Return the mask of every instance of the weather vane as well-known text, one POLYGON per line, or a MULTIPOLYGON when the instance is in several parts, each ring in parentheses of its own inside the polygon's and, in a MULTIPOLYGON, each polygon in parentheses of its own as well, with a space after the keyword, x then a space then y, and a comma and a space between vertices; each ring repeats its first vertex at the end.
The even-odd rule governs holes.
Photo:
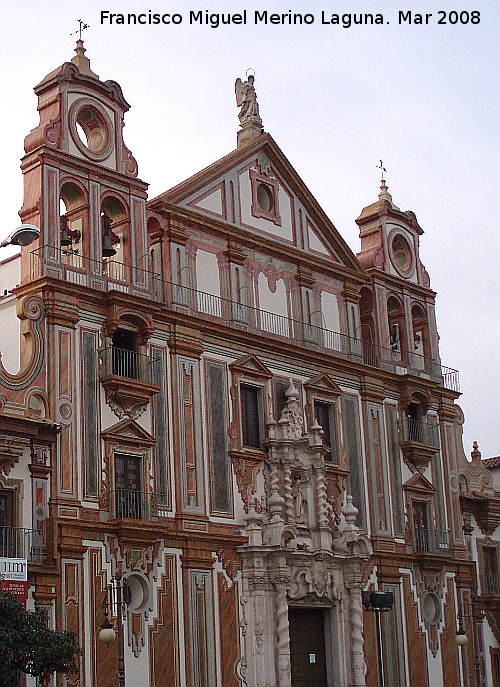
POLYGON ((91 27, 90 26, 82 20, 78 18, 79 27, 80 28, 76 31, 70 34, 70 36, 75 35, 79 32, 79 40, 81 40, 82 35, 82 31, 87 29, 91 27))
POLYGON ((383 166, 383 162, 384 161, 380 160, 380 164, 375 166, 381 170, 381 181, 385 180, 384 179, 384 172, 387 172, 386 168, 383 166))

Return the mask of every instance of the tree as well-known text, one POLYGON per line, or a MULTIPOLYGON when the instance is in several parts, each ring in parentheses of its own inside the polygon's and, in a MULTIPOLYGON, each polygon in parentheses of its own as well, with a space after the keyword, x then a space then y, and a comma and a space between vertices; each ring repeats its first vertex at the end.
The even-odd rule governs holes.
POLYGON ((0 590, 0 687, 16 687, 19 683, 22 673, 37 677, 47 682, 52 673, 59 672, 67 675, 78 670, 78 657, 81 652, 77 645, 75 632, 69 630, 58 632, 48 628, 46 622, 46 613, 41 609, 27 611, 14 595, 0 590))

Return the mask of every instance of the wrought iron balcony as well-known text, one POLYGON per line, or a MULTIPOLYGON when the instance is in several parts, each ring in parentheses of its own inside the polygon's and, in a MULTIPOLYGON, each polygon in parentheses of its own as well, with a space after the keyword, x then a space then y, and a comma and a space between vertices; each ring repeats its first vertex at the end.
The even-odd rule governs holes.
POLYGON ((256 334, 277 337, 290 340, 296 345, 306 348, 326 351, 343 358, 403 375, 409 373, 430 378, 442 383, 448 389, 459 392, 459 375, 456 370, 443 366, 433 359, 409 351, 397 350, 372 344, 350 336, 282 315, 265 311, 255 307, 181 285, 164 281, 159 274, 112 260, 99 261, 65 250, 45 246, 31 253, 31 280, 46 276, 103 291, 115 290, 145 297, 164 304, 171 309, 184 312, 199 318, 221 320, 224 324, 256 334))
POLYGON ((500 573, 492 573, 481 576, 481 591, 483 595, 496 596, 500 596, 500 573))
POLYGON ((423 445, 439 449, 439 425, 435 422, 407 417, 401 421, 401 436, 402 442, 409 442, 423 445))
POLYGON ((136 380, 150 384, 155 384, 155 380, 158 379, 158 371, 159 359, 133 351, 111 346, 103 350, 101 353, 102 366, 101 371, 101 378, 104 380, 112 376, 116 376, 136 380))
POLYGON ((39 561, 44 557, 45 545, 43 534, 40 530, 30 530, 22 528, 4 526, 0 528, 0 557, 15 558, 22 558, 31 561, 39 561))
POLYGON ((414 548, 415 552, 420 553, 451 554, 450 537, 448 531, 443 531, 419 528, 414 531, 414 548))
POLYGON ((159 494, 127 489, 117 489, 111 493, 111 516, 117 519, 140 520, 160 520, 166 518, 168 513, 168 500, 166 494, 159 494))

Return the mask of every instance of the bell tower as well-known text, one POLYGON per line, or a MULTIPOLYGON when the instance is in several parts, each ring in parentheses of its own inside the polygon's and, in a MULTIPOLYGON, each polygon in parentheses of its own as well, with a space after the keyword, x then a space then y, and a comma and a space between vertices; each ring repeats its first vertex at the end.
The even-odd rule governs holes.
MULTIPOLYGON (((24 180, 24 202, 19 214, 23 222, 34 224, 40 228, 39 248, 49 252, 56 263, 62 253, 85 256, 90 264, 80 266, 96 276, 102 272, 102 259, 113 256, 115 261, 140 269, 146 266, 147 243, 145 206, 147 185, 137 178, 137 163, 123 141, 124 114, 130 109, 119 84, 110 80, 104 82, 92 71, 81 37, 77 42, 74 57, 47 75, 34 89, 38 98, 39 124, 25 139, 25 155, 22 161, 24 180)), ((23 266, 23 281, 26 272, 23 266)))
POLYGON ((361 249, 357 257, 372 276, 372 287, 362 289, 360 306, 362 338, 367 344, 375 345, 392 360, 399 359, 411 368, 424 371, 428 366, 431 374, 433 365, 439 360, 438 339, 435 317, 435 292, 431 290, 429 276, 419 257, 419 238, 424 233, 412 211, 401 211, 395 204, 382 177, 378 201, 364 208, 356 221, 360 229, 361 249))

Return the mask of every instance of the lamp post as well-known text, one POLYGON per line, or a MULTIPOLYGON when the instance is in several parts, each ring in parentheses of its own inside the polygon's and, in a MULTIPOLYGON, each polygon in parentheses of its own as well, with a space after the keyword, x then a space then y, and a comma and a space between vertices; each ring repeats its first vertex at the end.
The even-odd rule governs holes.
POLYGON ((462 603, 457 616, 457 629, 455 637, 455 641, 458 646, 463 647, 468 644, 469 639, 464 628, 463 621, 469 618, 472 622, 473 634, 474 667, 476 687, 484 687, 485 683, 484 668, 480 651, 481 641, 480 637, 481 633, 481 624, 484 617, 484 610, 480 605, 476 595, 473 594, 467 603, 470 607, 468 614, 464 613, 464 608, 462 603))
POLYGON ((107 589, 103 605, 104 620, 99 633, 99 638, 104 644, 109 645, 115 640, 116 636, 112 623, 109 620, 109 612, 113 613, 114 608, 116 608, 118 639, 118 675, 119 687, 125 687, 124 629, 123 620, 123 615, 125 610, 131 599, 131 592, 130 588, 122 577, 121 571, 117 570, 107 589))
POLYGON ((381 625, 380 618, 380 613, 384 612, 388 612, 393 608, 394 598, 393 592, 385 592, 381 590, 374 590, 372 591, 362 591, 362 603, 366 611, 375 613, 376 624, 377 644, 378 661, 379 665, 380 687, 385 687, 385 674, 383 662, 381 625))
POLYGON ((0 244, 0 248, 10 245, 21 246, 21 247, 29 245, 39 238, 40 234, 40 230, 35 226, 31 224, 22 224, 4 240, 0 244))

